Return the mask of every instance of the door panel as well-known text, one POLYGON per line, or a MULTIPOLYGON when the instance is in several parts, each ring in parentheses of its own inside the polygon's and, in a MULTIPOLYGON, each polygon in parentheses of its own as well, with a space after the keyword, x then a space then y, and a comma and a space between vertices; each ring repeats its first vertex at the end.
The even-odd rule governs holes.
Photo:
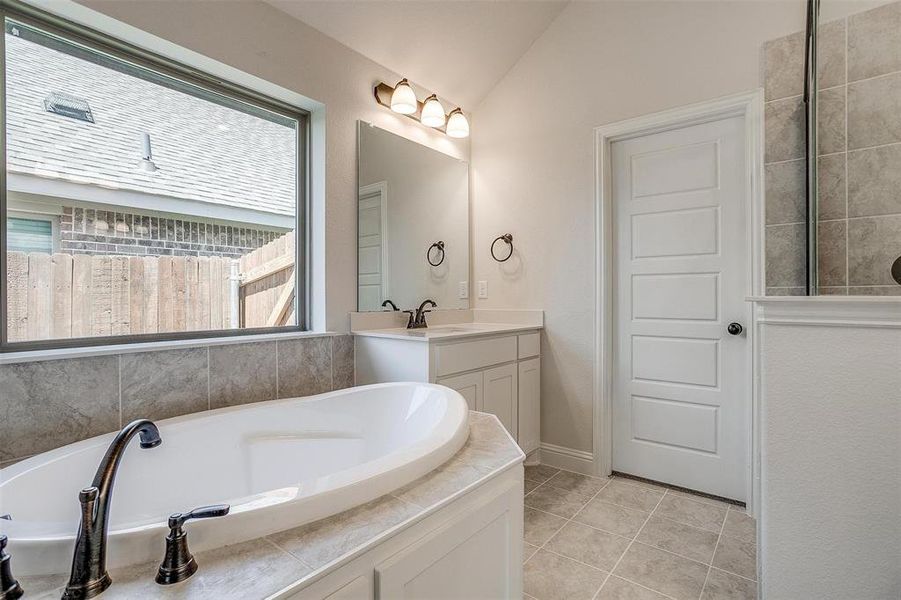
POLYGON ((518 442, 523 451, 527 454, 539 448, 540 440, 540 358, 534 358, 518 363, 518 442))
POLYGON ((466 400, 470 410, 483 411, 483 376, 482 372, 476 372, 462 375, 438 379, 437 383, 453 389, 461 394, 466 400))
POLYGON ((749 310, 744 300, 749 267, 745 226, 745 173, 744 126, 741 118, 728 118, 616 142, 612 147, 615 294, 614 299, 614 332, 613 465, 615 470, 739 500, 747 500, 749 408, 748 342, 746 336, 729 336, 725 330, 730 321, 747 323, 749 310))
POLYGON ((484 381, 483 410, 497 416, 501 422, 515 439, 517 435, 518 416, 517 411, 517 367, 515 363, 502 366, 483 371, 484 381))

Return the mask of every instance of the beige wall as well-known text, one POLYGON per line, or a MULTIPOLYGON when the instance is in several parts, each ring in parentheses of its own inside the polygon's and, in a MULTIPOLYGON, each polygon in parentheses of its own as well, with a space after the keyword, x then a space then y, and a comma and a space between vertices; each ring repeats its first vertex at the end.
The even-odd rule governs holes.
POLYGON ((335 331, 348 331, 348 312, 356 310, 356 121, 362 119, 459 158, 469 159, 468 140, 456 141, 378 106, 372 96, 372 86, 380 80, 393 83, 401 77, 312 28, 261 2, 245 1, 153 1, 83 0, 81 4, 179 45, 325 104, 326 166, 325 180, 326 192, 325 236, 326 328, 335 331))

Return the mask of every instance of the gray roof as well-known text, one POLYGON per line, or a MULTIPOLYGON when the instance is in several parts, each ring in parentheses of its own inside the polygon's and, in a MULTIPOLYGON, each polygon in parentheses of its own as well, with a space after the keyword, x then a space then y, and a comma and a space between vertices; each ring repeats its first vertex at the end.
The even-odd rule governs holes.
POLYGON ((279 215, 295 214, 296 133, 293 128, 141 79, 11 35, 6 35, 7 67, 8 171, 80 184, 256 210, 279 215), (95 122, 89 123, 45 111, 44 100, 53 91, 80 97, 89 103, 95 122), (159 169, 151 174, 140 168, 143 132, 151 134, 153 160, 159 169))

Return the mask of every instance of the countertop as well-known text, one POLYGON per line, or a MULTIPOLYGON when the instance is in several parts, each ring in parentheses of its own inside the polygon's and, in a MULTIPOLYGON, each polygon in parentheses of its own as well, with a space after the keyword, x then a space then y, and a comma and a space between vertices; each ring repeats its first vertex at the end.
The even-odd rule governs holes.
MULTIPOLYGON (((449 501, 470 491, 501 472, 522 462, 524 455, 494 415, 470 412, 470 437, 464 446, 453 458, 431 473, 381 498, 328 518, 248 542, 197 553, 198 573, 184 582, 168 586, 157 585, 154 581, 158 562, 111 570, 113 585, 99 597, 104 600, 133 599, 188 599, 248 600, 279 597, 288 587, 297 592, 307 584, 344 565, 356 556, 379 543, 384 536, 413 525, 438 510, 449 501)), ((68 575, 41 577, 25 577, 20 580, 26 599, 59 599, 68 575)), ((11 564, 15 570, 15 555, 11 564)))
POLYGON ((444 341, 496 334, 512 333, 542 329, 540 325, 530 324, 486 323, 456 323, 419 329, 393 328, 353 331, 352 334, 356 336, 385 338, 424 342, 437 341, 444 341))

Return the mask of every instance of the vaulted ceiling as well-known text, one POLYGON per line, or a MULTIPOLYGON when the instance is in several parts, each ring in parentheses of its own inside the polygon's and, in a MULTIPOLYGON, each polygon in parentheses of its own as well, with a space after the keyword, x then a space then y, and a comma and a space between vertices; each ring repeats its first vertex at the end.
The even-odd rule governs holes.
POLYGON ((562 0, 461 0, 452 2, 379 0, 266 0, 269 4, 302 21, 380 64, 407 77, 414 83, 472 111, 478 104, 545 30, 567 4, 562 0))

